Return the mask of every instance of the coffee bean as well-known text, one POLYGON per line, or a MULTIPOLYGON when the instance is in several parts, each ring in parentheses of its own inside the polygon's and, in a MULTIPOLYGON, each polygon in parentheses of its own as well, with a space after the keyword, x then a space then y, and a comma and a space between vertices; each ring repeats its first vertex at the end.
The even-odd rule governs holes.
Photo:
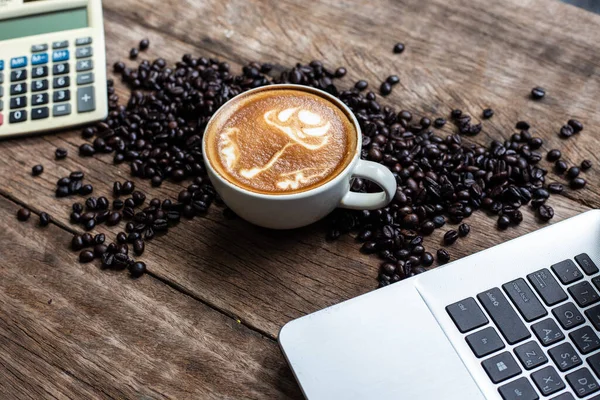
POLYGON ((334 75, 336 78, 340 78, 345 76, 347 72, 346 69, 347 68, 341 67, 335 70, 334 75))
MULTIPOLYGON (((135 208, 136 205, 133 199, 134 198, 128 198, 124 201, 124 205, 125 209, 131 209, 135 208)), ((131 213, 133 217, 133 209, 131 213)))
POLYGON ((529 145, 530 149, 535 150, 539 149, 543 144, 543 140, 540 138, 536 137, 529 140, 529 145))
POLYGON ((436 118, 433 124, 435 128, 439 129, 443 127, 446 123, 446 120, 443 118, 436 118))
POLYGON ((404 44, 399 42, 394 45, 393 52, 397 54, 398 54, 402 53, 405 49, 405 45, 404 44))
POLYGON ((42 174, 44 170, 43 166, 40 164, 33 166, 32 169, 32 176, 38 176, 42 174))
POLYGON ((104 210, 108 209, 110 204, 107 198, 103 196, 102 196, 97 199, 97 209, 100 210, 104 210))
POLYGON ((121 220, 121 214, 118 212, 112 212, 108 217, 106 223, 107 221, 107 225, 112 226, 119 224, 119 223, 121 220))
POLYGON ((134 253, 139 256, 142 255, 145 249, 145 244, 143 240, 139 239, 133 242, 133 245, 134 253))
POLYGON ((450 256, 448 252, 444 249, 438 249, 437 252, 437 260, 439 265, 445 264, 450 260, 450 256))
POLYGON ((116 180, 113 184, 113 195, 116 197, 120 196, 122 187, 121 183, 117 181, 116 180))
POLYGON ((102 260, 102 267, 105 268, 111 268, 114 264, 114 253, 110 251, 110 245, 109 245, 107 250, 108 251, 103 254, 101 258, 102 260))
POLYGON ((383 82, 380 87, 380 91, 381 95, 386 96, 390 94, 392 90, 392 89, 391 85, 387 82, 383 82))
POLYGON ((57 182, 57 186, 68 186, 71 182, 69 178, 67 177, 62 177, 64 178, 60 178, 57 182))
POLYGON ((578 167, 574 166, 568 169, 566 173, 567 178, 572 179, 576 178, 580 173, 580 169, 578 167))
POLYGON ((113 64, 113 71, 117 73, 120 73, 124 71, 126 67, 124 63, 122 62, 115 62, 117 63, 113 64))
POLYGON ((41 212, 39 218, 39 224, 41 227, 45 227, 46 226, 50 223, 51 219, 51 217, 45 212, 41 212))
POLYGON ((501 215, 498 219, 497 223, 497 227, 502 230, 507 229, 510 224, 510 218, 506 215, 501 215))
POLYGON ((551 162, 555 162, 560 159, 562 155, 559 149, 551 149, 547 154, 547 160, 551 162))
POLYGON ((126 243, 127 239, 127 237, 126 233, 122 232, 119 232, 116 237, 117 241, 119 244, 126 243))
POLYGON ((70 173, 69 177, 71 180, 75 180, 78 181, 83 179, 84 177, 84 173, 81 171, 74 171, 70 173))
POLYGON ((358 80, 360 81, 357 81, 354 87, 358 90, 361 91, 365 90, 368 86, 368 85, 367 81, 363 80, 358 80))
POLYGON ((558 183, 552 183, 548 185, 548 191, 555 194, 561 194, 564 188, 562 184, 558 183))
POLYGON ((93 240, 94 244, 103 244, 105 241, 105 234, 101 233, 96 235, 95 235, 93 240))
POLYGON ((120 199, 116 199, 114 200, 113 201, 113 209, 115 210, 119 210, 123 208, 124 206, 124 201, 120 199))
POLYGON ((534 100, 538 100, 542 99, 545 95, 546 93, 544 89, 540 87, 536 87, 531 90, 531 96, 534 100))
POLYGON ((421 262, 423 266, 428 267, 432 265, 434 260, 434 258, 432 254, 428 252, 425 252, 421 257, 421 262))
POLYGON ((83 157, 88 157, 93 156, 96 152, 96 151, 93 146, 87 143, 83 143, 79 148, 79 155, 83 157))
POLYGON ((461 223, 458 228, 458 232, 459 236, 463 237, 467 236, 470 232, 470 225, 469 225, 465 223, 461 223))
POLYGON ((29 210, 25 208, 22 208, 17 211, 17 219, 20 221, 27 221, 30 217, 31 213, 29 210))
POLYGON ((570 187, 573 189, 581 189, 585 187, 587 182, 582 178, 581 178, 578 177, 570 181, 570 187))
POLYGON ((583 124, 577 120, 573 119, 568 120, 568 124, 572 129, 574 133, 578 133, 583 130, 583 124))
POLYGON ((97 199, 94 197, 90 197, 85 201, 86 209, 89 211, 94 211, 98 209, 97 199))
POLYGON ((457 231, 453 230, 448 230, 444 235, 443 240, 445 245, 450 245, 454 243, 458 239, 459 235, 457 231))
POLYGON ((107 251, 107 246, 103 244, 98 244, 94 246, 94 248, 93 252, 95 257, 99 258, 103 256, 107 251))
POLYGON ((426 117, 422 117, 419 123, 422 129, 426 129, 430 127, 431 125, 431 121, 430 119, 426 117))
POLYGON ((84 246, 89 246, 93 245, 94 241, 93 243, 94 238, 91 233, 85 233, 81 236, 84 246))
POLYGON ((132 198, 136 206, 139 206, 143 204, 146 198, 146 197, 142 192, 138 191, 134 191, 132 194, 132 198))
POLYGON ((538 209, 537 211, 538 217, 544 221, 547 221, 553 218, 554 214, 554 211, 552 207, 545 205, 541 205, 538 209))
POLYGON ((117 244, 116 251, 118 253, 124 254, 127 255, 129 249, 127 244, 123 243, 119 244, 117 244))
POLYGON ((156 175, 152 177, 151 181, 151 185, 154 187, 158 187, 162 184, 162 180, 163 181, 161 177, 157 175, 156 175))
POLYGON ((425 235, 430 235, 434 231, 436 227, 433 221, 426 221, 421 225, 420 232, 425 235))
POLYGON ((149 49, 148 48, 150 44, 149 40, 145 38, 146 39, 142 39, 139 44, 139 49, 143 51, 147 49, 149 49))
POLYGON ((129 195, 130 194, 135 190, 135 186, 134 182, 130 181, 125 181, 122 185, 121 190, 121 194, 125 195, 129 195))
POLYGON ((97 224, 100 224, 106 222, 109 217, 111 213, 110 211, 106 210, 100 210, 96 215, 95 220, 97 224))
POLYGON ((567 170, 568 166, 565 161, 559 160, 555 162, 555 169, 556 173, 560 175, 564 173, 567 170))
POLYGON ((568 138, 570 137, 575 133, 570 125, 565 125, 563 126, 562 126, 559 132, 559 135, 563 138, 568 138))
POLYGON ((437 215, 432 220, 436 228, 439 228, 445 225, 446 221, 445 217, 441 215, 437 215))
POLYGON ((79 190, 79 194, 83 196, 85 196, 91 194, 93 191, 93 186, 90 184, 85 184, 87 185, 83 185, 79 190))
POLYGON ((81 218, 81 214, 76 212, 72 212, 70 215, 70 222, 74 224, 76 224, 80 222, 81 218))
POLYGON ((581 162, 581 170, 585 171, 591 168, 592 166, 592 161, 586 159, 581 162))
POLYGON ((79 203, 73 203, 72 206, 72 211, 78 213, 82 213, 84 209, 84 208, 83 204, 79 203))
POLYGON ((67 150, 63 148, 57 148, 55 151, 55 158, 58 160, 66 158, 68 154, 67 150))
POLYGON ((137 278, 143 275, 146 271, 146 267, 145 263, 141 262, 136 262, 129 265, 129 271, 130 273, 133 278, 137 278))
POLYGON ((139 50, 136 48, 131 48, 129 54, 129 58, 132 59, 132 60, 137 58, 139 53, 139 50))
POLYGON ((113 264, 113 268, 120 270, 127 268, 130 262, 130 260, 127 254, 119 252, 114 255, 113 260, 114 258, 113 264))
POLYGON ((71 248, 75 251, 81 250, 84 246, 84 243, 82 237, 79 235, 74 235, 71 242, 71 248))
POLYGON ((96 221, 93 219, 91 219, 87 221, 83 224, 84 229, 88 231, 94 229, 95 225, 96 227, 96 221))
POLYGON ((92 251, 88 250, 84 250, 80 252, 79 257, 79 261, 82 263, 88 263, 94 260, 94 254, 92 251))
POLYGON ((492 109, 488 108, 483 110, 482 116, 484 119, 488 119, 492 117, 494 115, 494 111, 492 109))
POLYGON ((399 83, 400 81, 399 77, 396 75, 391 75, 386 78, 386 82, 390 85, 395 85, 399 83))
POLYGON ((518 121, 515 126, 516 129, 526 131, 530 129, 530 125, 528 122, 524 121, 518 121))

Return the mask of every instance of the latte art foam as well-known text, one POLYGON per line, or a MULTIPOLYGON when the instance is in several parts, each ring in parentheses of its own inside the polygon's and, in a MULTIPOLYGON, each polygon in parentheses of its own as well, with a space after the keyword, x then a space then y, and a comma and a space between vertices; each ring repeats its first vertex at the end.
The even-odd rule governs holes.
POLYGON ((280 89, 261 91, 240 97, 218 113, 207 132, 207 154, 211 163, 220 174, 232 183, 252 191, 271 194, 288 194, 312 189, 335 177, 348 164, 355 152, 357 132, 350 120, 341 109, 323 97, 302 90, 280 89))

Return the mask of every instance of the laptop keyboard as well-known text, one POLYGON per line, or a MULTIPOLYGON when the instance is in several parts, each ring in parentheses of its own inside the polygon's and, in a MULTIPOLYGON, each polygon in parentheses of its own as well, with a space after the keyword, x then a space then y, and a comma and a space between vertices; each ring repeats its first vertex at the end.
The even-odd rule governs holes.
POLYGON ((599 270, 587 254, 580 254, 572 260, 565 260, 521 278, 503 284, 501 288, 496 287, 450 305, 445 308, 459 331, 465 335, 465 339, 475 357, 482 359, 481 365, 492 383, 496 385, 503 400, 535 400, 546 398, 553 400, 600 400, 600 336, 600 277, 599 270))

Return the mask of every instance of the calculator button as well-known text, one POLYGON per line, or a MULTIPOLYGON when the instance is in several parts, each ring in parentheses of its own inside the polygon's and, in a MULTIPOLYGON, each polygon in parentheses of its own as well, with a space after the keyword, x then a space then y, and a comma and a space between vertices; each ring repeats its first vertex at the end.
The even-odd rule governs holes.
POLYGON ((90 112, 95 110, 95 103, 94 86, 79 88, 77 91, 77 104, 78 112, 81 113, 86 112, 90 112))
POLYGON ((11 97, 13 95, 25 94, 23 93, 27 92, 27 83, 18 83, 10 86, 10 93, 11 97))
POLYGON ((55 91, 53 95, 53 101, 56 102, 61 102, 70 100, 70 91, 68 90, 57 90, 59 91, 55 91))
POLYGON ((46 53, 42 53, 40 54, 35 54, 31 56, 31 64, 34 65, 39 65, 48 63, 48 54, 46 53))
POLYGON ((3 72, 0 72, 0 83, 1 85, 4 81, 4 76, 3 72))
POLYGON ((82 37, 84 38, 80 38, 76 39, 75 44, 77 46, 88 45, 92 43, 92 38, 90 37, 82 37))
POLYGON ((64 104, 54 105, 53 108, 53 116, 57 117, 58 116, 65 116, 70 114, 71 112, 71 105, 67 103, 68 104, 64 104))
POLYGON ((47 107, 42 107, 38 108, 32 109, 32 117, 31 115, 32 120, 37 120, 47 118, 49 117, 49 108, 47 107))
POLYGON ((43 80, 32 81, 32 86, 31 91, 33 92, 44 91, 48 89, 49 88, 49 84, 47 79, 43 79, 43 80))
POLYGON ((35 45, 32 45, 31 48, 31 52, 40 52, 48 50, 48 45, 46 44, 39 44, 35 45))
POLYGON ((48 76, 48 66, 39 66, 32 68, 31 72, 32 74, 32 78, 39 78, 48 76))
POLYGON ((27 70, 23 69, 18 70, 12 71, 11 72, 11 82, 13 82, 22 81, 27 79, 27 70))
POLYGON ((94 75, 91 71, 87 73, 79 74, 77 77, 77 85, 83 85, 90 84, 94 82, 94 75))
POLYGON ((21 57, 16 57, 11 59, 11 69, 20 68, 27 66, 27 57, 23 56, 21 57))
POLYGON ((2 86, 0 86, 0 98, 3 97, 3 92, 4 90, 2 86))
POLYGON ((68 76, 60 76, 62 77, 57 77, 53 79, 53 87, 54 89, 68 87, 70 84, 70 77, 68 76))
POLYGON ((0 111, 4 110, 3 109, 3 105, 4 105, 2 100, 0 100, 0 111))
POLYGON ((76 71, 79 72, 87 71, 92 69, 93 67, 93 61, 91 60, 78 60, 76 64, 76 71))
POLYGON ((90 57, 93 55, 93 51, 92 47, 88 46, 86 47, 81 47, 76 49, 76 57, 77 59, 81 58, 85 58, 90 57))
POLYGON ((69 50, 57 50, 53 52, 52 58, 53 62, 60 62, 69 60, 69 50))
POLYGON ((48 93, 37 93, 39 94, 34 94, 31 96, 31 100, 32 106, 36 106, 46 104, 49 102, 49 97, 48 93))
POLYGON ((63 40, 65 41, 59 41, 53 42, 52 48, 55 49, 60 49, 68 47, 69 44, 67 40, 63 40))
POLYGON ((19 110, 17 111, 11 112, 9 115, 9 123, 17 123, 24 122, 27 118, 27 111, 25 110, 19 110))
POLYGON ((67 63, 60 63, 62 64, 57 64, 53 65, 53 74, 56 75, 66 74, 69 73, 70 69, 69 64, 67 63))
POLYGON ((27 100, 26 96, 20 96, 18 97, 14 97, 10 99, 10 109, 16 109, 23 108, 27 106, 27 100))
POLYGON ((4 69, 4 61, 2 60, 0 60, 0 71, 3 71, 4 69))

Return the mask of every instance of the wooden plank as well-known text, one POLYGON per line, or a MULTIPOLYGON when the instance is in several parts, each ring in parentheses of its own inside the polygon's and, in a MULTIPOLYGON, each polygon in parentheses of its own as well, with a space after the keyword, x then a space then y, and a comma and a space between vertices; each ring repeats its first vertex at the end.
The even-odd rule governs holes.
POLYGON ((58 227, 35 228, 37 218, 33 216, 27 223, 17 223, 14 216, 19 206, 0 197, 0 318, 0 399, 30 399, 184 398, 220 399, 227 398, 301 398, 300 392, 280 353, 276 343, 147 275, 134 281, 125 273, 101 271, 95 264, 77 264, 66 248, 71 236, 58 227))
MULTIPOLYGON (((484 122, 484 133, 473 139, 482 142, 511 135, 515 121, 525 118, 533 123, 535 133, 547 140, 543 150, 559 146, 571 163, 589 157, 598 166, 598 140, 592 129, 600 122, 595 99, 599 84, 599 45, 591 34, 600 26, 600 18, 557 2, 512 0, 501 4, 466 1, 448 3, 438 0, 425 3, 417 0, 363 2, 311 2, 311 10, 293 1, 163 2, 152 0, 137 2, 106 0, 105 7, 109 64, 124 57, 141 37, 149 37, 152 44, 145 57, 162 56, 173 62, 186 52, 224 58, 238 70, 241 63, 252 60, 271 61, 283 67, 320 57, 330 66, 348 65, 349 74, 340 85, 347 88, 358 78, 367 78, 373 88, 390 73, 398 73, 402 82, 384 102, 428 115, 445 116, 456 106, 477 116, 488 105, 497 111, 493 119, 484 122), (572 115, 582 120, 588 128, 578 137, 564 142, 556 136, 557 129, 572 115), (548 89, 548 97, 538 104, 527 99, 530 88, 540 84, 548 89), (403 55, 392 55, 391 48, 396 41, 406 42, 407 49, 403 55)), ((349 236, 331 244, 324 241, 325 227, 321 224, 294 232, 280 233, 258 229, 238 220, 225 220, 217 207, 204 218, 185 223, 148 246, 144 258, 153 274, 274 338, 285 321, 373 289, 379 260, 358 253, 358 246, 349 236)), ((0 191, 36 208, 48 211, 66 225, 70 200, 53 198, 54 181, 71 170, 83 169, 97 189, 96 195, 108 193, 111 181, 128 177, 125 167, 111 167, 109 156, 83 160, 75 157, 56 163, 52 160, 54 146, 67 147, 72 155, 82 141, 75 132, 0 143, 0 173, 9 179, 0 183, 0 191), (48 172, 31 180, 28 169, 42 158, 48 172)), ((474 233, 450 249, 452 257, 461 257, 541 227, 527 211, 522 226, 501 233, 494 230, 495 221, 479 212, 470 218, 474 233)), ((597 185, 551 198, 557 221, 600 204, 597 185)), ((136 181, 151 196, 174 197, 183 186, 169 183, 156 190, 136 181)), ((430 252, 439 248, 442 230, 425 241, 430 252)), ((590 182, 600 182, 596 168, 586 175, 590 182)), ((100 231, 117 232, 101 226, 100 231)), ((442 132, 451 132, 449 124, 442 132)))

